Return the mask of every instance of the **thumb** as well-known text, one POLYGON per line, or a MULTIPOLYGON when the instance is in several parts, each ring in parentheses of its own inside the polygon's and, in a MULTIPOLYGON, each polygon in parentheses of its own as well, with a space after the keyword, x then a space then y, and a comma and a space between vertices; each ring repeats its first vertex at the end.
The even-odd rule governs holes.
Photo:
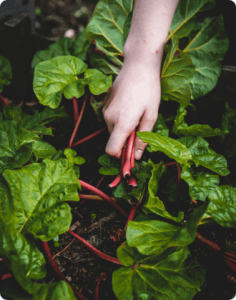
MULTIPOLYGON (((137 131, 141 132, 146 131, 150 132, 151 131, 157 119, 158 115, 158 113, 148 112, 146 110, 141 120, 137 131)), ((135 141, 135 158, 136 160, 140 160, 147 144, 148 143, 144 143, 138 136, 136 136, 135 141)))

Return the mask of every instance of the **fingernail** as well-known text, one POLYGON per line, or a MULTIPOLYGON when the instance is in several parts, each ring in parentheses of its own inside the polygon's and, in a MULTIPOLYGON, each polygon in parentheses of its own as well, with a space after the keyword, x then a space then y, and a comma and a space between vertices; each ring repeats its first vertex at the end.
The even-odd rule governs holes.
POLYGON ((142 150, 136 150, 135 155, 135 159, 139 160, 140 158, 141 160, 142 152, 143 154, 142 150))

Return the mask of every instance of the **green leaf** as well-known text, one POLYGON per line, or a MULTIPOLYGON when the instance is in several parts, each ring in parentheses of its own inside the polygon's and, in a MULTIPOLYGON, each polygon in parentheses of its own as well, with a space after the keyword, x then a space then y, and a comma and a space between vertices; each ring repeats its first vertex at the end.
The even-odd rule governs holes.
POLYGON ((160 135, 161 134, 150 132, 137 132, 137 136, 144 142, 148 144, 152 149, 154 151, 160 151, 166 154, 166 155, 180 163, 184 163, 193 158, 189 150, 179 142, 169 137, 165 137, 160 135))
POLYGON ((73 46, 73 55, 82 60, 86 60, 86 53, 88 48, 90 44, 89 41, 87 41, 85 33, 85 29, 84 31, 79 32, 76 37, 73 46))
POLYGON ((52 58, 63 55, 63 51, 62 51, 61 47, 60 47, 54 43, 47 48, 49 49, 44 50, 40 50, 36 52, 32 60, 31 64, 31 68, 33 69, 41 62, 49 60, 52 58))
POLYGON ((64 94, 65 98, 70 99, 73 97, 80 98, 84 93, 84 87, 89 81, 85 79, 78 79, 76 76, 84 72, 87 66, 83 61, 75 57, 67 55, 68 56, 59 56, 52 59, 48 61, 42 62, 36 66, 34 75, 33 86, 34 91, 40 103, 44 105, 50 106, 51 108, 55 108, 59 106, 61 99, 61 94, 64 94))
POLYGON ((149 196, 147 202, 143 205, 142 210, 146 213, 154 213, 165 218, 173 220, 177 222, 180 222, 184 217, 184 213, 182 212, 179 213, 178 217, 174 217, 170 215, 166 209, 164 204, 156 195, 158 188, 158 184, 160 177, 161 179, 162 174, 165 170, 165 166, 163 166, 163 162, 162 162, 158 164, 153 164, 152 175, 150 179, 148 184, 148 188, 149 196))
POLYGON ((100 0, 96 6, 93 14, 92 18, 86 28, 86 36, 90 43, 93 39, 106 49, 111 52, 115 55, 119 55, 123 53, 123 48, 124 44, 123 35, 124 34, 123 30, 125 22, 129 14, 133 8, 133 0, 126 0, 122 1, 118 0, 100 0))
POLYGON ((170 47, 165 60, 164 63, 161 74, 161 92, 162 90, 161 98, 165 100, 172 100, 176 101, 185 106, 189 104, 191 97, 190 86, 190 82, 194 75, 195 69, 190 57, 187 53, 182 52, 178 47, 178 39, 173 37, 171 47, 170 47))
POLYGON ((40 158, 46 158, 51 159, 52 156, 57 152, 55 148, 47 142, 43 141, 39 140, 41 141, 35 141, 32 148, 33 150, 33 152, 37 160, 40 158))
POLYGON ((103 175, 118 175, 120 171, 120 167, 116 160, 115 159, 110 157, 109 155, 105 154, 98 158, 98 162, 103 166, 99 169, 99 173, 103 175))
POLYGON ((189 186, 189 193, 191 198, 197 200, 205 201, 207 196, 219 185, 219 176, 206 171, 202 171, 194 172, 191 167, 191 169, 187 169, 186 167, 183 167, 181 174, 181 178, 187 182, 189 186))
POLYGON ((52 161, 45 159, 42 164, 34 163, 17 170, 5 170, 3 175, 10 190, 11 200, 3 199, 2 210, 4 224, 11 224, 14 219, 14 228, 23 234, 31 234, 35 238, 39 238, 45 242, 63 233, 69 229, 72 217, 70 211, 70 206, 64 202, 65 200, 75 201, 79 200, 77 189, 80 186, 72 165, 65 159, 60 159, 56 161, 52 161))
POLYGON ((3 85, 9 85, 11 83, 12 75, 12 71, 10 61, 4 56, 0 55, 0 94, 3 90, 3 85))
POLYGON ((224 227, 232 227, 236 228, 236 188, 231 187, 231 186, 226 185, 224 186, 220 186, 211 192, 209 196, 210 202, 209 206, 207 210, 207 213, 211 215, 214 220, 220 225, 224 227))
POLYGON ((190 253, 187 247, 179 250, 173 253, 173 251, 168 253, 163 257, 156 255, 144 258, 132 248, 128 247, 127 243, 124 243, 118 248, 117 253, 118 259, 127 267, 123 267, 113 272, 112 280, 113 290, 116 296, 120 300, 153 299, 165 300, 167 299, 180 300, 187 300, 192 299, 195 294, 199 291, 205 277, 205 271, 198 262, 190 257, 190 253))
POLYGON ((188 148, 192 155, 192 158, 196 166, 202 165, 203 166, 222 176, 228 175, 230 172, 227 168, 227 162, 224 156, 216 153, 216 152, 209 148, 209 143, 206 141, 201 137, 200 136, 194 137, 188 136, 190 137, 184 137, 177 140, 180 142, 188 148))
POLYGON ((131 11, 128 16, 124 24, 123 31, 123 35, 124 43, 126 42, 130 29, 133 16, 133 11, 131 11))
POLYGON ((84 77, 91 80, 88 83, 91 94, 98 95, 108 90, 108 89, 112 84, 112 76, 107 76, 105 75, 101 72, 95 69, 87 69, 84 73, 84 77))
POLYGON ((68 37, 64 37, 62 38, 57 41, 56 41, 55 45, 60 46, 61 50, 62 48, 63 55, 70 55, 74 46, 74 42, 75 43, 73 39, 68 37))
POLYGON ((75 156, 77 155, 76 151, 68 148, 64 150, 64 154, 67 158, 70 163, 70 164, 75 165, 73 164, 79 165, 83 164, 87 161, 85 159, 79 156, 75 156))
POLYGON ((181 226, 176 226, 163 221, 154 220, 137 222, 133 221, 129 221, 126 233, 127 242, 130 247, 136 247, 141 254, 148 255, 157 254, 161 253, 165 250, 170 247, 182 247, 186 246, 190 244, 194 241, 198 224, 206 210, 209 202, 205 202, 205 203, 190 214, 189 219, 185 225, 181 226))
POLYGON ((166 124, 163 116, 159 113, 158 116, 158 118, 156 122, 153 127, 152 132, 160 134, 160 135, 168 137, 169 135, 169 129, 166 124))

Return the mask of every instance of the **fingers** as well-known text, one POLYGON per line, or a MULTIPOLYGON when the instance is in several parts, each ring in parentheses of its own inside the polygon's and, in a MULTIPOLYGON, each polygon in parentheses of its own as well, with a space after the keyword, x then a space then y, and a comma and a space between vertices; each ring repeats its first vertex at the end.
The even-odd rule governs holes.
MULTIPOLYGON (((152 129, 156 121, 158 116, 158 112, 152 112, 150 113, 146 111, 145 112, 141 120, 137 131, 141 132, 144 131, 148 131, 148 132, 152 131, 152 129)), ((146 147, 147 143, 145 143, 137 136, 136 135, 135 142, 135 158, 136 160, 140 160, 144 151, 145 147, 146 147)))

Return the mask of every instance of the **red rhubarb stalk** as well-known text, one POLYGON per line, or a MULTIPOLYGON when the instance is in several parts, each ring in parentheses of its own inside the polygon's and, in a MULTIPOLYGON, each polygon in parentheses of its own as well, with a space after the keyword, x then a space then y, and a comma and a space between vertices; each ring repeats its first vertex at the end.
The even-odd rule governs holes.
POLYGON ((70 140, 68 148, 72 148, 71 147, 73 143, 73 141, 77 132, 78 128, 82 118, 84 111, 87 100, 87 96, 85 96, 82 106, 81 111, 78 118, 73 132, 70 140))
MULTIPOLYGON (((134 176, 132 174, 131 177, 129 181, 128 180, 128 185, 135 187, 137 187, 137 182, 134 176)), ((131 169, 135 167, 134 151, 134 145, 132 150, 131 157, 131 169)))
POLYGON ((131 176, 131 156, 134 145, 135 133, 136 133, 135 128, 130 135, 128 140, 127 145, 125 156, 125 161, 123 167, 123 176, 125 177, 127 176, 131 176))
POLYGON ((174 165, 178 162, 172 162, 164 164, 164 166, 167 166, 174 165))
POLYGON ((196 238, 197 238, 206 244, 210 245, 212 248, 220 251, 221 249, 218 245, 211 241, 207 239, 201 235, 197 232, 196 233, 196 238))
POLYGON ((42 241, 45 252, 45 253, 49 261, 49 262, 58 276, 60 278, 69 284, 76 295, 82 300, 87 300, 87 298, 86 298, 71 284, 61 272, 58 267, 52 256, 47 242, 43 242, 42 241))
POLYGON ((78 119, 79 114, 78 103, 76 97, 73 97, 73 103, 74 117, 74 124, 75 126, 78 119))
POLYGON ((94 247, 89 243, 78 235, 72 231, 70 230, 66 231, 76 238, 81 242, 91 251, 100 257, 106 260, 117 264, 122 265, 119 260, 103 253, 94 247))
POLYGON ((103 201, 104 200, 100 197, 96 195, 89 195, 79 194, 79 198, 81 199, 94 200, 99 200, 103 201))
POLYGON ((6 101, 2 95, 0 93, 0 98, 3 104, 3 106, 8 106, 7 102, 6 101))
POLYGON ((231 184, 231 183, 228 177, 226 175, 225 177, 226 179, 229 184, 231 184))
POLYGON ((128 217, 127 213, 113 200, 107 195, 98 189, 87 183, 79 179, 79 181, 82 187, 96 194, 109 203, 119 211, 124 217, 128 217))
POLYGON ((121 159, 120 172, 113 181, 113 182, 108 185, 111 188, 113 188, 117 186, 121 181, 123 177, 122 172, 122 170, 125 158, 126 146, 126 142, 123 148, 122 147, 121 159))
POLYGON ((12 277, 12 275, 13 274, 9 273, 4 275, 1 277, 1 280, 4 280, 12 277))
POLYGON ((128 225, 128 222, 133 220, 134 217, 137 209, 140 203, 139 200, 134 206, 133 204, 128 218, 125 226, 124 230, 126 230, 128 225))
POLYGON ((95 290, 94 296, 94 300, 99 300, 99 289, 101 281, 106 279, 106 274, 104 273, 100 273, 97 279, 96 280, 97 284, 95 290))
POLYGON ((225 259, 226 264, 235 272, 236 272, 236 265, 229 260, 227 259, 225 259))
POLYGON ((94 137, 105 130, 106 128, 107 127, 103 127, 103 128, 86 137, 77 142, 73 144, 72 144, 71 148, 77 146, 90 139, 94 137))

